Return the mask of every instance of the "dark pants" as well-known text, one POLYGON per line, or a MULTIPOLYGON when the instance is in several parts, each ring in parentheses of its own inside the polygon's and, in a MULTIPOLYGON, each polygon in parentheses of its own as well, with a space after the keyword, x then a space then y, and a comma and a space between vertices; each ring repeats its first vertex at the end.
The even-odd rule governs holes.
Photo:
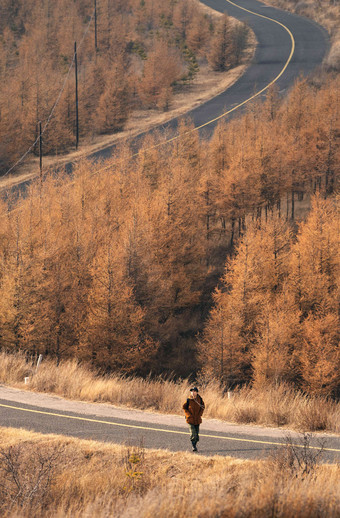
POLYGON ((199 440, 199 424, 197 425, 189 424, 190 433, 191 433, 190 439, 193 445, 195 446, 199 440))

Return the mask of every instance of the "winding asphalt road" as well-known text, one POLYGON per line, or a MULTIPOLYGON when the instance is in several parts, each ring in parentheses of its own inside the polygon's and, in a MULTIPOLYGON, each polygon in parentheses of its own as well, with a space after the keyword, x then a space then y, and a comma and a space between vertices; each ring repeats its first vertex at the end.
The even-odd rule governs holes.
MULTIPOLYGON (((143 444, 146 448, 167 449, 174 451, 187 451, 190 445, 188 429, 183 416, 167 415, 115 407, 111 405, 70 401, 60 397, 23 391, 0 385, 0 426, 22 428, 43 433, 54 433, 81 438, 125 444, 133 446, 143 444)), ((251 459, 264 457, 286 444, 286 435, 290 436, 298 451, 302 451, 302 435, 281 429, 236 425, 212 419, 203 419, 200 436, 199 451, 205 455, 220 455, 251 459)), ((318 454, 322 445, 324 449, 320 458, 324 462, 340 462, 340 436, 328 435, 314 435, 310 444, 310 454, 318 454)))
MULTIPOLYGON (((264 98, 270 85, 275 84, 283 96, 299 77, 307 76, 321 64, 329 48, 329 41, 327 33, 323 28, 311 20, 280 10, 268 6, 256 0, 199 0, 204 4, 219 12, 223 12, 248 24, 254 32, 258 42, 254 58, 244 74, 229 88, 224 92, 189 112, 184 116, 192 119, 197 130, 204 137, 210 137, 219 120, 226 117, 230 118, 241 113, 250 101, 258 97, 264 98)), ((93 154, 90 158, 108 158, 113 152, 116 146, 110 146, 93 154)), ((172 132, 176 130, 180 118, 172 120, 157 128, 172 132)), ((137 148, 143 134, 133 140, 133 145, 137 148)))

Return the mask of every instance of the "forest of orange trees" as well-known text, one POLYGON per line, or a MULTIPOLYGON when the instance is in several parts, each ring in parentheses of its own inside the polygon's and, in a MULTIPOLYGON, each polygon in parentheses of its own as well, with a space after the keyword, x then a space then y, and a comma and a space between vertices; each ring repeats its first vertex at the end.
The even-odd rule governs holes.
POLYGON ((80 0, 73 2, 66 0, 1 0, 0 35, 0 172, 5 172, 36 140, 38 120, 44 125, 49 122, 47 130, 44 134, 44 154, 63 153, 75 146, 75 82, 74 71, 70 72, 74 56, 74 42, 78 43, 79 136, 117 132, 122 129, 132 111, 137 108, 168 110, 174 93, 194 80, 201 63, 208 63, 212 70, 223 71, 237 65, 247 44, 247 27, 224 16, 216 19, 200 9, 197 0, 114 0, 97 0, 94 22, 94 0, 80 0))
POLYGON ((254 103, 241 118, 219 124, 210 141, 201 141, 189 121, 181 123, 178 138, 168 143, 162 134, 147 137, 138 155, 123 143, 110 161, 100 164, 83 161, 75 168, 73 176, 49 174, 31 185, 23 199, 2 198, 0 209, 0 348, 11 351, 24 350, 31 354, 47 354, 59 361, 73 356, 106 372, 115 371, 145 375, 149 373, 219 379, 229 387, 245 383, 290 382, 308 393, 339 396, 340 378, 339 321, 340 273, 339 163, 340 118, 339 114, 340 80, 329 76, 324 83, 299 81, 284 101, 272 89, 264 103, 254 103), (304 218, 298 217, 297 209, 304 210, 304 218))

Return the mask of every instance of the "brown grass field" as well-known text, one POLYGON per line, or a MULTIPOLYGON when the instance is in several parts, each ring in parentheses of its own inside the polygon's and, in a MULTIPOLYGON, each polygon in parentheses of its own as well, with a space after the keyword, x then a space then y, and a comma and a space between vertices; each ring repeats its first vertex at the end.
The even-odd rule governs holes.
MULTIPOLYGON (((182 405, 187 397, 191 382, 187 379, 179 382, 160 379, 145 379, 134 377, 125 377, 117 375, 102 377, 85 366, 79 365, 76 360, 65 361, 58 366, 51 360, 44 360, 36 373, 34 364, 26 361, 24 354, 8 354, 0 352, 0 383, 23 389, 54 394, 70 399, 94 402, 104 402, 131 408, 182 415, 182 405), (28 386, 24 384, 25 376, 30 378, 28 386)), ((285 427, 301 431, 315 431, 340 432, 340 404, 328 399, 317 397, 309 397, 284 384, 254 389, 247 387, 234 391, 230 400, 216 382, 201 381, 200 386, 207 408, 205 416, 231 422, 285 427)))
POLYGON ((340 508, 340 465, 313 465, 308 462, 300 463, 291 454, 288 447, 278 451, 266 461, 244 461, 216 456, 211 458, 182 452, 178 453, 156 450, 146 450, 142 447, 121 446, 68 438, 52 435, 44 436, 26 431, 0 428, 0 513, 3 518, 32 517, 114 517, 151 516, 182 518, 189 515, 195 517, 289 517, 293 518, 338 517, 340 508))

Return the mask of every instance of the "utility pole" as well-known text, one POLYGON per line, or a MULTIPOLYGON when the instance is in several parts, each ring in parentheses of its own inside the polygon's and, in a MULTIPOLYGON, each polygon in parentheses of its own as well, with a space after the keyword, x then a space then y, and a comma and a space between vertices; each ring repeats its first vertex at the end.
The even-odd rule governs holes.
POLYGON ((78 104, 78 75, 77 54, 77 45, 75 41, 74 46, 75 67, 75 93, 76 113, 76 149, 78 149, 79 137, 79 125, 78 104))
POLYGON ((223 324, 223 320, 221 324, 222 325, 221 330, 221 371, 220 373, 221 381, 223 381, 224 371, 224 335, 223 330, 224 332, 223 324))
POLYGON ((95 52, 96 54, 98 49, 97 44, 97 0, 94 0, 94 13, 95 31, 95 52))
POLYGON ((40 172, 40 180, 42 180, 42 125, 40 120, 39 123, 39 154, 40 172))

